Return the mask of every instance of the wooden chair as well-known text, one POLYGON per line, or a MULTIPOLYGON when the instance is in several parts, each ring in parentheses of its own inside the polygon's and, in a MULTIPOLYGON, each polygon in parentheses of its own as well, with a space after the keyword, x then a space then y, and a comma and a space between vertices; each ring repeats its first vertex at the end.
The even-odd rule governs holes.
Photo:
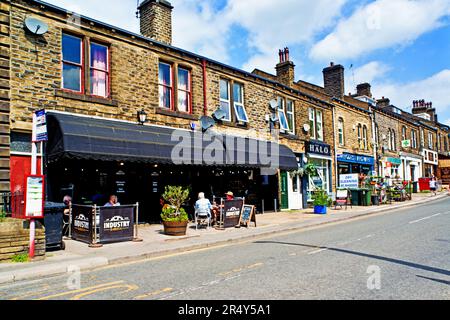
POLYGON ((338 204, 341 208, 345 205, 345 206, 346 211, 350 200, 350 205, 352 209, 352 204, 349 196, 349 192, 346 188, 346 190, 337 190, 336 195, 335 206, 335 210, 337 210, 337 208, 338 204))

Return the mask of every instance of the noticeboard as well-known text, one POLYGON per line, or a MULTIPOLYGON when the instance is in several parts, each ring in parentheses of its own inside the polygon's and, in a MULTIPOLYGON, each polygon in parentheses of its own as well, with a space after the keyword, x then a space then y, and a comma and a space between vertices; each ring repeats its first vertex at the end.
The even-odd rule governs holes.
POLYGON ((25 218, 44 218, 44 176, 40 175, 27 175, 25 183, 25 218))
POLYGON ((134 232, 134 218, 135 206, 117 206, 115 207, 100 207, 99 212, 100 219, 99 226, 99 237, 101 243, 116 242, 129 241, 133 240, 134 232))
POLYGON ((93 207, 91 206, 72 205, 71 234, 72 239, 80 241, 87 243, 92 243, 92 223, 93 207))
POLYGON ((244 204, 244 200, 227 200, 224 202, 223 223, 223 227, 226 228, 238 226, 239 222, 242 208, 244 204))
POLYGON ((244 225, 248 228, 250 223, 250 222, 254 222, 256 228, 256 221, 255 210, 255 206, 251 205, 244 205, 242 209, 241 216, 240 214, 239 226, 244 225))

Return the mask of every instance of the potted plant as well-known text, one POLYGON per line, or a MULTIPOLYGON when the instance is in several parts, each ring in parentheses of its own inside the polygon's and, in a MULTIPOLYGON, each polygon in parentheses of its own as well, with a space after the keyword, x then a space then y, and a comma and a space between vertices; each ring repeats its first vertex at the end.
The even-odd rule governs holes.
POLYGON ((305 174, 311 177, 315 177, 318 176, 318 173, 316 165, 313 163, 309 163, 305 165, 304 170, 304 174, 305 174))
POLYGON ((164 194, 162 196, 163 199, 169 203, 163 205, 161 216, 164 227, 164 232, 166 235, 179 236, 186 235, 186 231, 189 219, 187 214, 185 210, 181 207, 185 201, 189 200, 189 189, 185 189, 180 186, 166 186, 164 194))
POLYGON ((332 205, 332 200, 328 195, 326 191, 322 189, 319 190, 314 192, 313 196, 312 196, 314 208, 314 213, 317 214, 326 214, 327 212, 327 207, 332 205))

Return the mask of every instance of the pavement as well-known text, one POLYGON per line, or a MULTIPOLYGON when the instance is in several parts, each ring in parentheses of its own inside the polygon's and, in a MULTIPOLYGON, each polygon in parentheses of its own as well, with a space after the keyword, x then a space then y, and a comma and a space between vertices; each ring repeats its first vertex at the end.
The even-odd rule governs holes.
POLYGON ((230 228, 222 231, 213 228, 196 230, 192 222, 189 227, 186 236, 176 237, 166 236, 163 232, 163 225, 154 225, 138 226, 138 236, 143 242, 127 242, 105 245, 100 248, 90 248, 86 244, 71 240, 65 240, 66 246, 66 251, 54 251, 47 252, 45 260, 25 263, 0 263, 0 283, 8 283, 67 274, 75 269, 83 271, 111 265, 193 251, 206 248, 223 246, 229 244, 250 241, 283 233, 313 228, 324 225, 352 220, 371 215, 390 212, 394 210, 427 205, 432 202, 448 198, 448 192, 444 191, 435 196, 428 194, 414 194, 413 199, 409 201, 369 207, 358 207, 339 209, 330 208, 327 215, 316 215, 312 213, 312 209, 261 214, 256 216, 257 228, 252 222, 249 228, 230 228))

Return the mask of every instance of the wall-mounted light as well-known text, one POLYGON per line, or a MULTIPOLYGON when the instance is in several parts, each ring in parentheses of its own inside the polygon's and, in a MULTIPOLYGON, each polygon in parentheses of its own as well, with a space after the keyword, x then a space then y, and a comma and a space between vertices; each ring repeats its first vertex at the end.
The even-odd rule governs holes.
POLYGON ((137 114, 138 122, 142 125, 144 125, 145 122, 147 122, 147 114, 144 110, 143 108, 142 110, 137 112, 137 114))

